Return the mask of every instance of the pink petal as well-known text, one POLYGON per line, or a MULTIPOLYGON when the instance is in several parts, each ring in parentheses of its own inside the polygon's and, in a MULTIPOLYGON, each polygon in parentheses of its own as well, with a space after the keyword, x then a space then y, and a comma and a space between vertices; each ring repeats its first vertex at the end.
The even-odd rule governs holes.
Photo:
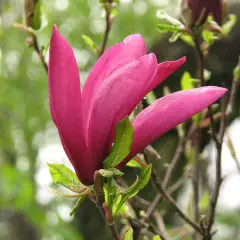
POLYGON ((65 151, 74 167, 79 178, 83 183, 87 184, 91 182, 93 178, 91 163, 88 158, 88 153, 83 135, 81 108, 81 95, 79 74, 77 64, 72 49, 65 39, 59 33, 56 26, 54 26, 50 44, 49 71, 49 90, 50 108, 53 120, 58 129, 65 151))
POLYGON ((221 97, 226 93, 227 89, 223 88, 210 86, 211 87, 203 87, 185 91, 180 91, 161 98, 153 104, 147 108, 138 115, 133 122, 134 132, 134 138, 130 153, 128 157, 119 165, 122 167, 133 157, 138 153, 145 147, 151 143, 159 137, 182 122, 194 115, 213 103, 221 97))
POLYGON ((94 158, 96 162, 104 160, 112 143, 111 138, 112 134, 114 133, 117 122, 119 121, 131 113, 134 108, 143 97, 143 89, 145 89, 147 82, 153 78, 157 69, 157 61, 154 54, 150 54, 142 57, 137 60, 135 60, 116 71, 107 78, 101 86, 96 95, 92 109, 89 109, 91 113, 89 127, 89 139, 90 143, 89 146, 94 155, 94 158))
POLYGON ((82 95, 83 97, 83 109, 84 115, 83 120, 85 135, 86 138, 88 138, 88 126, 90 118, 90 111, 96 91, 101 85, 105 79, 115 71, 116 71, 123 66, 127 64, 133 60, 138 58, 146 54, 146 49, 144 41, 140 34, 131 35, 124 39, 123 43, 119 43, 115 45, 106 51, 99 59, 91 71, 87 80, 84 86, 82 95))
POLYGON ((148 84, 145 91, 145 95, 150 91, 155 88, 167 78, 177 70, 185 63, 186 59, 186 57, 184 57, 175 61, 166 61, 159 64, 158 65, 157 72, 155 76, 148 84))

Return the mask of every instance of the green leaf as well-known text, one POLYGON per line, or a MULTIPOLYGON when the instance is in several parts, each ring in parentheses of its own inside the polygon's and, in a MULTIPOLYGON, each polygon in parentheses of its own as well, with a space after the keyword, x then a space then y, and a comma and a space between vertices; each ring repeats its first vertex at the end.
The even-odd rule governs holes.
POLYGON ((212 45, 218 38, 214 33, 214 32, 209 31, 205 30, 202 32, 202 34, 203 40, 210 45, 212 45))
POLYGON ((136 168, 141 168, 142 167, 138 162, 133 159, 131 159, 126 165, 126 166, 136 168))
POLYGON ((80 197, 75 204, 70 213, 70 216, 72 216, 80 206, 85 199, 87 197, 80 197))
POLYGON ((193 89, 195 86, 194 81, 197 81, 191 77, 190 73, 186 71, 186 73, 185 71, 181 79, 181 89, 184 90, 193 89))
POLYGON ((223 34, 226 36, 230 34, 228 33, 230 33, 237 22, 237 16, 234 14, 230 14, 229 16, 229 20, 224 24, 223 23, 222 28, 223 34))
POLYGON ((133 230, 134 229, 130 228, 125 235, 124 240, 133 240, 133 230))
POLYGON ((116 128, 116 134, 113 147, 112 150, 109 155, 104 161, 104 169, 113 168, 116 166, 129 154, 131 145, 132 143, 134 131, 130 121, 128 117, 119 122, 116 128))
POLYGON ((38 0, 35 7, 33 19, 33 24, 32 28, 36 30, 40 29, 41 25, 41 7, 42 3, 41 0, 38 0))
POLYGON ((182 41, 191 46, 191 47, 195 47, 195 44, 192 38, 192 36, 190 36, 190 35, 186 33, 182 33, 180 37, 182 41))
POLYGON ((184 25, 178 20, 174 18, 169 15, 164 11, 162 10, 158 10, 157 12, 157 16, 160 20, 161 21, 160 24, 172 25, 173 26, 180 28, 184 28, 184 25))
POLYGON ((132 185, 127 189, 125 189, 121 191, 116 195, 121 196, 121 199, 114 210, 113 214, 115 215, 126 201, 130 198, 134 196, 142 189, 146 186, 150 179, 152 165, 148 165, 145 167, 143 167, 140 175, 132 185))
POLYGON ((101 169, 97 171, 104 177, 109 178, 116 176, 122 176, 123 174, 121 171, 115 168, 110 168, 112 169, 101 169))
POLYGON ((180 32, 174 32, 172 36, 171 37, 170 39, 169 37, 169 42, 172 43, 176 42, 178 40, 182 33, 180 32))
POLYGON ((87 35, 83 35, 81 36, 84 42, 93 52, 97 53, 97 49, 96 45, 92 39, 88 36, 87 35))
POLYGON ((53 180, 56 184, 59 184, 69 189, 74 192, 79 193, 77 192, 81 191, 79 190, 85 186, 81 184, 76 175, 73 171, 68 168, 63 164, 53 164, 47 163, 49 168, 50 173, 53 180))
POLYGON ((177 32, 181 32, 181 28, 178 27, 174 25, 166 24, 159 24, 158 23, 157 28, 160 32, 170 32, 174 33, 177 32))
POLYGON ((105 197, 106 202, 111 209, 112 209, 114 198, 115 200, 117 190, 118 188, 118 186, 116 182, 113 178, 108 178, 107 180, 107 184, 104 185, 104 189, 105 197))
POLYGON ((160 236, 157 235, 153 237, 153 240, 161 240, 160 236))

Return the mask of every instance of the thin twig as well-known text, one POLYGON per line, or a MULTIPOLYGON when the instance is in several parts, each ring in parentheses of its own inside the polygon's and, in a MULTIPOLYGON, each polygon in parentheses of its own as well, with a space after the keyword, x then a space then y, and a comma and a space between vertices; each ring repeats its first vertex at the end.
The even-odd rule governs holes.
POLYGON ((204 239, 209 240, 213 239, 212 238, 212 232, 211 232, 215 217, 216 209, 216 208, 218 201, 221 185, 223 180, 222 175, 222 163, 221 165, 222 149, 223 139, 226 126, 226 117, 225 112, 223 99, 221 103, 222 109, 222 116, 220 129, 218 142, 214 142, 216 143, 217 152, 216 167, 216 176, 214 192, 210 202, 210 208, 208 218, 208 223, 205 234, 204 239))
POLYGON ((232 156, 232 158, 233 158, 239 173, 240 173, 240 160, 238 159, 236 151, 230 136, 228 132, 226 135, 227 135, 226 138, 227 136, 227 140, 226 142, 230 152, 232 156))
MULTIPOLYGON (((220 133, 218 138, 212 111, 211 106, 209 106, 208 109, 208 113, 210 121, 211 133, 212 138, 214 141, 216 145, 217 152, 216 165, 216 181, 213 196, 211 199, 210 208, 208 217, 208 221, 206 229, 203 229, 203 239, 206 240, 211 240, 212 236, 211 230, 214 222, 216 208, 218 200, 220 190, 222 182, 221 161, 222 146, 224 133, 226 125, 225 122, 225 110, 221 109, 222 110, 220 128, 220 133)), ((204 57, 203 53, 201 49, 201 44, 202 40, 201 35, 201 30, 197 29, 193 29, 193 38, 195 43, 196 57, 198 64, 198 77, 200 81, 200 86, 204 86, 204 57)))
MULTIPOLYGON (((192 135, 195 130, 196 130, 195 125, 192 125, 189 130, 186 136, 182 137, 179 141, 177 148, 171 162, 168 167, 165 175, 163 181, 163 187, 166 189, 171 181, 174 171, 180 160, 188 138, 192 135)), ((149 218, 153 213, 158 204, 160 203, 163 198, 162 194, 160 193, 158 193, 153 201, 149 207, 146 213, 147 217, 149 218)))
MULTIPOLYGON (((233 107, 235 103, 237 91, 239 86, 239 76, 237 73, 233 80, 227 107, 225 106, 224 102, 224 98, 222 99, 221 104, 221 111, 222 113, 221 118, 219 135, 218 142, 216 142, 217 153, 216 166, 216 172, 215 191, 213 197, 211 201, 209 217, 207 229, 206 234, 206 240, 210 239, 211 240, 213 235, 211 232, 214 221, 216 209, 217 204, 220 191, 220 189, 223 179, 222 177, 221 164, 222 148, 224 135, 227 123, 229 118, 233 111, 233 107)), ((236 68, 237 70, 240 69, 240 59, 236 68)))
POLYGON ((99 57, 104 53, 107 43, 109 34, 110 32, 112 23, 111 22, 111 5, 110 0, 108 3, 108 0, 105 4, 105 6, 106 18, 105 16, 106 26, 104 36, 101 48, 100 49, 99 57))
POLYGON ((15 27, 20 29, 25 32, 29 35, 31 39, 29 45, 29 46, 33 47, 36 53, 37 53, 42 64, 47 73, 48 73, 48 66, 45 60, 42 49, 40 49, 38 41, 37 36, 33 30, 31 28, 24 25, 23 24, 15 23, 14 26, 15 27))
POLYGON ((197 129, 196 133, 195 131, 194 146, 194 151, 195 149, 194 158, 194 173, 192 177, 193 184, 194 200, 194 207, 195 221, 198 222, 199 222, 200 217, 199 206, 199 195, 200 175, 199 173, 200 161, 199 157, 200 151, 201 136, 200 136, 202 131, 199 129, 197 129))
MULTIPOLYGON (((135 218, 130 221, 131 226, 134 228, 142 228, 143 226, 156 234, 160 235, 161 239, 166 240, 168 239, 168 236, 164 222, 162 220, 161 228, 158 228, 158 231, 157 229, 154 225, 149 223, 149 221, 144 221, 149 219, 145 217, 140 220, 139 220, 135 218), (134 224, 134 223, 138 223, 139 224, 134 224)), ((136 196, 134 197, 129 199, 128 201, 134 210, 137 211, 140 209, 146 210, 151 204, 152 203, 138 196, 136 196)), ((127 183, 121 178, 117 178, 117 183, 126 188, 128 187, 127 183)), ((176 187, 175 185, 173 189, 171 189, 173 192, 176 187)), ((154 211, 154 214, 159 214, 158 212, 154 211)), ((159 227, 159 222, 157 222, 158 224, 159 227)))
POLYGON ((32 36, 33 43, 33 47, 36 52, 37 53, 44 68, 47 73, 48 73, 48 66, 45 60, 42 49, 40 49, 38 42, 37 36, 35 35, 32 36))
POLYGON ((230 95, 226 111, 226 115, 228 116, 232 114, 234 105, 236 101, 237 91, 239 87, 240 79, 240 57, 239 55, 239 60, 237 65, 235 69, 234 70, 235 73, 234 74, 233 82, 232 83, 230 95))
POLYGON ((175 210, 183 220, 185 220, 188 224, 192 226, 193 228, 194 229, 201 234, 202 234, 202 231, 199 225, 188 217, 177 205, 175 201, 167 192, 164 188, 159 177, 158 177, 156 172, 153 168, 152 170, 151 179, 156 188, 164 197, 173 207, 175 210))

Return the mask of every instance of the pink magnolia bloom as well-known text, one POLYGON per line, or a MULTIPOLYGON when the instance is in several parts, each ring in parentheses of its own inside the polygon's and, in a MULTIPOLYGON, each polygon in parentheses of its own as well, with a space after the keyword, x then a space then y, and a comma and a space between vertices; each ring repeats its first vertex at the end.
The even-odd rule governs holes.
POLYGON ((212 14, 215 20, 218 24, 221 24, 222 22, 222 1, 220 0, 186 0, 188 1, 188 5, 192 12, 192 24, 194 24, 198 21, 200 20, 199 24, 202 25, 206 22, 208 15, 212 14))
MULTIPOLYGON (((50 46, 49 73, 49 93, 51 114, 54 122, 57 127, 65 151, 73 166, 80 181, 87 185, 92 184, 94 172, 102 167, 103 162, 110 152, 114 138, 117 123, 130 114, 143 97, 175 71, 185 62, 185 57, 175 61, 169 61, 158 64, 156 57, 153 53, 146 55, 146 50, 143 38, 138 34, 128 36, 124 41, 115 45, 106 51, 99 59, 91 71, 82 90, 80 84, 79 73, 73 51, 69 44, 60 34, 54 25, 50 46)), ((134 130, 134 137, 130 154, 120 166, 123 166, 146 146, 169 130, 214 102, 225 93, 226 89, 218 87, 205 87, 197 89, 177 92, 160 99, 140 113, 132 123, 134 130)))

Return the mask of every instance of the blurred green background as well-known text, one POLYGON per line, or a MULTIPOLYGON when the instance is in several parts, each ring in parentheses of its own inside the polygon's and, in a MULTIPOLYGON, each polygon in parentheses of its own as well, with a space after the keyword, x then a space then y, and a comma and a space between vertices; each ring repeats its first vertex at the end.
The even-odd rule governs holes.
MULTIPOLYGON (((19 29, 13 27, 14 22, 23 23, 24 15, 24 5, 23 0, 0 0, 0 147, 0 239, 19 240, 55 240, 108 239, 101 217, 93 205, 89 201, 84 204, 74 217, 69 217, 69 212, 75 202, 55 196, 48 191, 51 184, 51 179, 47 169, 46 162, 68 162, 59 142, 56 130, 50 117, 48 103, 47 75, 36 53, 24 43, 28 35, 19 29)), ((100 7, 97 0, 43 0, 43 27, 38 33, 39 44, 47 49, 50 37, 52 24, 57 24, 61 33, 70 43, 73 47, 81 74, 81 80, 85 80, 87 73, 98 57, 82 42, 81 34, 85 34, 91 37, 97 45, 101 45, 105 25, 104 18, 104 11, 100 7)), ((184 55, 188 56, 189 60, 185 67, 175 75, 167 81, 173 90, 179 89, 179 80, 185 68, 194 73, 195 63, 192 50, 186 47, 180 42, 170 45, 166 37, 157 32, 156 27, 158 20, 156 14, 157 9, 164 9, 174 17, 178 17, 179 11, 179 5, 177 0, 121 0, 117 9, 118 14, 114 21, 108 45, 118 42, 131 33, 141 33, 146 41, 148 48, 157 53, 159 60, 176 59, 184 55)), ((223 51, 222 45, 214 49, 208 64, 213 72, 213 84, 222 85, 217 79, 224 79, 228 87, 232 77, 232 70, 237 62, 237 58, 240 53, 240 39, 239 28, 236 28, 231 37, 220 44, 229 44, 223 51)), ((161 138, 165 145, 160 147, 164 162, 168 162, 176 145, 177 140, 175 131, 161 138)), ((219 221, 233 228, 225 239, 233 239, 228 237, 240 226, 240 215, 235 212, 233 217, 230 212, 219 215, 219 221)), ((150 188, 142 192, 142 196, 150 200, 154 196, 150 188)), ((132 171, 126 171, 130 179, 134 179, 136 174, 132 171)), ((239 111, 235 110, 234 119, 239 115, 239 111)), ((159 97, 162 93, 162 88, 156 93, 159 97)), ((239 6, 235 4, 234 11, 238 11, 239 6)), ((154 163, 160 168, 163 163, 154 163)))

